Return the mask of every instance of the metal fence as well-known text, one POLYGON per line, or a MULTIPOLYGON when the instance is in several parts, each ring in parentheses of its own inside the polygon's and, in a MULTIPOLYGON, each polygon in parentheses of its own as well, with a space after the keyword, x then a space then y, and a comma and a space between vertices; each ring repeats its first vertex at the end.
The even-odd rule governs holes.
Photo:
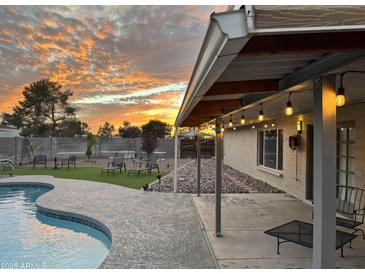
MULTIPOLYGON (((72 154, 76 154, 80 158, 86 158, 87 141, 86 137, 33 137, 29 138, 17 137, 5 137, 0 139, 0 158, 5 158, 16 155, 16 163, 28 163, 33 157, 33 155, 44 154, 50 159, 61 155, 65 156, 72 154)), ((111 156, 115 153, 122 151, 135 151, 138 158, 141 154, 141 138, 100 137, 96 138, 96 143, 93 147, 93 158, 103 158, 111 156)), ((164 152, 164 158, 174 158, 174 139, 159 139, 156 151, 164 152)))

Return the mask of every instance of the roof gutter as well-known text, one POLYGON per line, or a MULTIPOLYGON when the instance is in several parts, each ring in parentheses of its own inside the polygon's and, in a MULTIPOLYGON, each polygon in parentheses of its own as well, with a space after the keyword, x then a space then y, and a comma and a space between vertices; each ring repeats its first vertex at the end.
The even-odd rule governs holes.
POLYGON ((182 104, 175 122, 175 127, 179 127, 204 95, 213 84, 220 76, 237 55, 250 38, 249 30, 247 21, 246 10, 243 9, 221 13, 213 13, 210 19, 210 23, 206 34, 185 95, 182 104))

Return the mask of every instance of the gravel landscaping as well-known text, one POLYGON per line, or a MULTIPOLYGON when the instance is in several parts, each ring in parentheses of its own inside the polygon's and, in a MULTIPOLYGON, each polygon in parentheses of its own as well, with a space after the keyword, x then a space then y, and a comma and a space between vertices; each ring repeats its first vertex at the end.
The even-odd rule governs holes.
MULTIPOLYGON (((263 181, 252 177, 228 166, 224 165, 223 169, 222 188, 222 193, 284 193, 284 191, 274 187, 263 181)), ((187 193, 196 193, 196 161, 192 160, 191 162, 182 167, 178 171, 178 192, 187 193)), ((201 193, 215 193, 215 159, 202 159, 201 168, 201 193)), ((160 183, 156 183, 151 186, 152 190, 163 192, 173 192, 173 172, 170 174, 162 178, 160 183)))

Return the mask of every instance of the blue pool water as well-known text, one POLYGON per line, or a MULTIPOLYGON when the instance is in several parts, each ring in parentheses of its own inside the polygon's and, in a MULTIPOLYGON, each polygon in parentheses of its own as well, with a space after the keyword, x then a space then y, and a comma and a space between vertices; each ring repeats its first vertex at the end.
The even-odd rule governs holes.
POLYGON ((13 187, 0 187, 0 268, 97 268, 107 255, 110 249, 111 244, 107 236, 100 231, 89 226, 75 222, 47 216, 41 213, 37 212, 35 202, 38 197, 51 189, 43 187, 31 186, 15 186, 13 187))

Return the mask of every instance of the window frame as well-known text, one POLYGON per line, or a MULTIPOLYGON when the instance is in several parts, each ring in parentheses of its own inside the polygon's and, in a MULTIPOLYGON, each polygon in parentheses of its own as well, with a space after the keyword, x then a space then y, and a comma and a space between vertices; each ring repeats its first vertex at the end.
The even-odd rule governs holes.
MULTIPOLYGON (((268 169, 277 172, 282 172, 283 170, 283 151, 281 154, 282 159, 281 160, 281 169, 279 169, 279 140, 281 139, 282 143, 283 141, 283 137, 279 139, 279 133, 283 134, 283 129, 281 128, 269 128, 267 129, 258 129, 257 132, 257 166, 264 169, 268 169), (276 149, 275 154, 276 160, 275 158, 276 163, 276 167, 274 168, 265 165, 265 133, 269 131, 276 131, 276 149), (261 133, 263 133, 262 143, 261 141, 261 133), (262 156, 262 164, 260 164, 260 159, 262 156)), ((282 150, 283 148, 283 144, 281 144, 282 150)))

